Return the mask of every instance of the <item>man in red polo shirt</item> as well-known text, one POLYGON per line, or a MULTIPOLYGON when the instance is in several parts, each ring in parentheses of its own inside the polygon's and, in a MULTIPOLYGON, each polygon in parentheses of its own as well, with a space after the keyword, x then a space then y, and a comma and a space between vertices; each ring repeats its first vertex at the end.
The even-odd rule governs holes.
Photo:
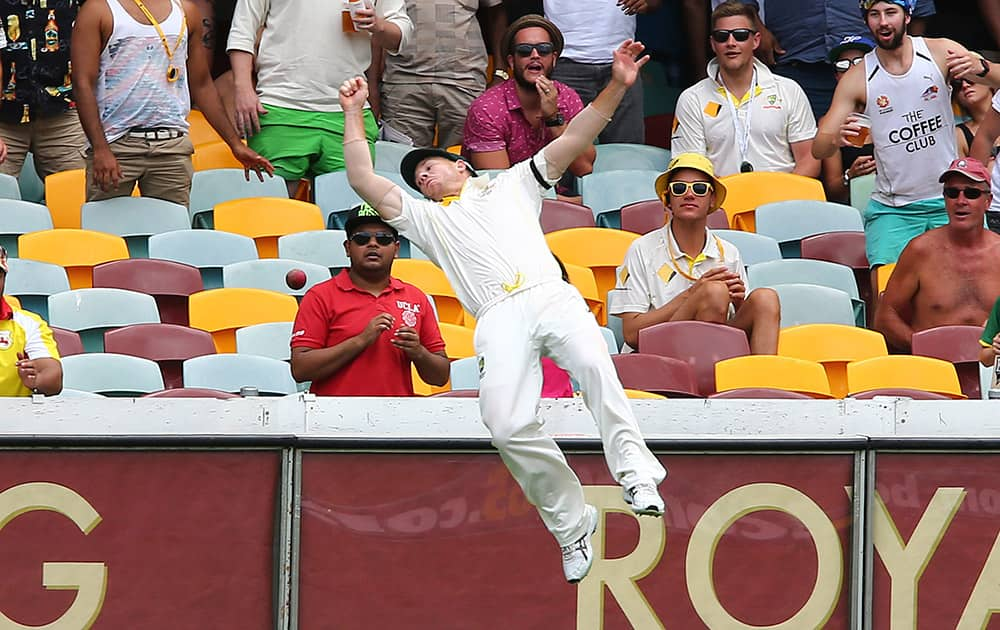
POLYGON ((411 372, 411 362, 425 383, 438 386, 448 382, 450 367, 444 351, 445 345, 428 298, 420 289, 390 276, 393 261, 399 251, 398 232, 382 221, 377 212, 366 204, 354 209, 347 220, 345 249, 352 266, 333 278, 310 289, 303 298, 294 324, 291 342, 291 370, 296 381, 312 381, 310 391, 318 395, 337 396, 414 396, 411 372))

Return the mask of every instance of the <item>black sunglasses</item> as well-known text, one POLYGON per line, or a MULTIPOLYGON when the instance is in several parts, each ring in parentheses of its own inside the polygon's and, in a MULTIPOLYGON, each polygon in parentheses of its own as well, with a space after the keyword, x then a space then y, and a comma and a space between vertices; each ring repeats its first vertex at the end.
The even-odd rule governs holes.
POLYGON ((374 232, 361 231, 353 234, 350 239, 355 245, 362 246, 369 244, 371 238, 374 237, 378 245, 383 246, 388 246, 396 242, 396 236, 391 233, 385 232, 374 232))
POLYGON ((731 35, 737 42, 745 42, 758 31, 747 28, 738 28, 736 29, 717 29, 712 31, 711 36, 717 43, 726 43, 731 35))
POLYGON ((851 59, 842 59, 837 61, 833 63, 834 69, 838 72, 845 72, 849 70, 853 65, 857 65, 863 62, 864 56, 851 59))
POLYGON ((974 187, 956 188, 958 187, 945 187, 943 190, 943 195, 951 199, 957 199, 961 193, 964 193, 966 199, 971 200, 977 199, 988 192, 982 189, 974 187))
POLYGON ((532 50, 537 51, 540 56, 546 56, 551 54, 554 52, 555 48, 554 44, 550 42, 535 43, 537 44, 524 43, 515 45, 514 50, 515 54, 520 57, 530 57, 532 50))

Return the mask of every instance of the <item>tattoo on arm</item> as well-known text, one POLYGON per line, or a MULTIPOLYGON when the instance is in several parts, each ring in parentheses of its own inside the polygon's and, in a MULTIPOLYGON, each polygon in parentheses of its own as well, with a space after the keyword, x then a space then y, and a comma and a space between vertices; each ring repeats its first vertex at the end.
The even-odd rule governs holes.
POLYGON ((202 39, 202 43, 205 48, 209 50, 214 50, 216 42, 215 33, 215 26, 213 20, 205 16, 202 20, 203 34, 202 39))

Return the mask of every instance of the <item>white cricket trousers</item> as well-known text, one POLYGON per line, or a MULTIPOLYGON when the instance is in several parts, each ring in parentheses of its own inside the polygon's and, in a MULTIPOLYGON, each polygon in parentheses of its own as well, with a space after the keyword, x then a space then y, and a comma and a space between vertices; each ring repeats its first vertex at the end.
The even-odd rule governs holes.
POLYGON ((645 444, 597 323, 577 289, 562 281, 552 281, 516 293, 491 306, 476 323, 475 346, 481 367, 480 404, 482 419, 492 435, 492 443, 560 546, 571 544, 586 534, 585 503, 582 485, 555 441, 543 431, 538 412, 543 377, 540 362, 543 351, 576 379, 583 389, 585 403, 597 421, 608 467, 617 482, 627 488, 639 482, 661 483, 667 473, 645 444))

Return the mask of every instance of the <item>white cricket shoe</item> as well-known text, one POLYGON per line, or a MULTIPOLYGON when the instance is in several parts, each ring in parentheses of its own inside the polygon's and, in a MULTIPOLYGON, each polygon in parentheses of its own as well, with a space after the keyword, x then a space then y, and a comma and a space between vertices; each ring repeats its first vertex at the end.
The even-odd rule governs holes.
POLYGON ((631 506, 632 510, 635 514, 642 515, 655 516, 659 517, 663 515, 665 507, 664 502, 654 484, 646 482, 638 483, 631 487, 624 489, 623 493, 625 502, 631 506))
POLYGON ((578 583, 587 575, 593 563, 593 552, 591 542, 591 536, 596 530, 598 522, 598 513, 596 508, 588 504, 585 508, 585 518, 588 524, 586 533, 577 541, 561 548, 564 573, 567 581, 572 584, 578 583))

